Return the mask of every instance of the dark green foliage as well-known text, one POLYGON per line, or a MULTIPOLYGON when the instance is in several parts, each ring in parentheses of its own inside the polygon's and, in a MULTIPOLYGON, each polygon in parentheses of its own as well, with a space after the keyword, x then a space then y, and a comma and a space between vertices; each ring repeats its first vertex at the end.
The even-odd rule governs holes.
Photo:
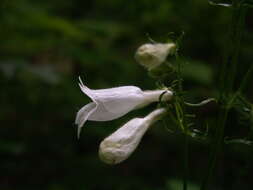
MULTIPOLYGON (((123 123, 136 116, 143 116, 155 107, 154 105, 135 111, 120 119, 110 122, 87 122, 79 141, 76 137, 75 114, 84 105, 90 101, 80 90, 77 83, 80 75, 84 80, 85 84, 91 88, 106 88, 123 85, 136 85, 144 89, 152 89, 164 82, 169 85, 179 62, 185 91, 178 95, 188 102, 199 102, 209 97, 218 97, 217 89, 219 85, 218 76, 221 66, 224 49, 230 48, 226 42, 229 23, 231 19, 231 9, 214 6, 203 0, 152 1, 148 0, 131 1, 115 0, 78 0, 74 1, 46 0, 42 1, 26 0, 1 0, 0 5, 0 115, 0 189, 7 190, 69 190, 94 190, 136 190, 177 190, 182 187, 182 180, 184 176, 184 149, 183 144, 185 137, 169 117, 149 131, 134 154, 125 162, 117 166, 108 166, 100 162, 97 153, 99 144, 104 137, 108 135, 123 123), (134 52, 140 45, 149 41, 148 35, 155 41, 164 42, 183 32, 185 34, 180 44, 178 60, 172 58, 158 70, 148 73, 134 61, 134 52), (161 76, 165 68, 171 71, 169 75, 161 76)), ((252 20, 253 16, 251 9, 246 16, 246 27, 243 34, 239 59, 240 63, 236 70, 234 89, 239 90, 228 116, 225 134, 225 146, 223 156, 218 157, 219 169, 215 170, 214 181, 211 186, 215 189, 251 190, 253 185, 251 176, 253 168, 252 159, 253 121, 252 103, 253 99, 251 70, 246 74, 252 64, 253 36, 252 20), (240 88, 240 81, 245 81, 243 88, 240 88)), ((214 119, 217 115, 217 104, 197 108, 185 108, 187 114, 195 114, 197 119, 189 129, 189 161, 188 190, 198 189, 208 162, 208 142, 215 130, 214 119)), ((252 5, 252 0, 244 0, 245 5, 252 5)), ((193 119, 187 118, 190 124, 193 119)))

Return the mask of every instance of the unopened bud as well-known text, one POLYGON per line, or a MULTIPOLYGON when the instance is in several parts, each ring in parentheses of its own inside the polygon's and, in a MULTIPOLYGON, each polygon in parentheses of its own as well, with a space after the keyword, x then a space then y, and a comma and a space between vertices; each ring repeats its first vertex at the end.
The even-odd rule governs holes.
POLYGON ((168 55, 169 54, 173 52, 174 52, 176 45, 173 43, 168 43, 164 44, 160 43, 155 43, 157 44, 145 44, 139 47, 136 52, 135 57, 136 61, 140 64, 147 68, 149 70, 160 65, 161 64, 165 61, 168 55))

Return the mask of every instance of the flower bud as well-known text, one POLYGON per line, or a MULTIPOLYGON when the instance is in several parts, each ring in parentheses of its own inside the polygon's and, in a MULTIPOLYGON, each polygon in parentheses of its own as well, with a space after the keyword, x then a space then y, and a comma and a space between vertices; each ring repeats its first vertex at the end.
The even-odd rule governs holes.
POLYGON ((135 57, 136 61, 140 64, 147 68, 149 70, 160 65, 161 64, 165 61, 169 53, 171 53, 175 50, 175 46, 176 47, 174 43, 168 43, 164 44, 160 43, 155 43, 157 44, 145 44, 139 47, 136 52, 135 57))
POLYGON ((143 136, 149 127, 163 115, 166 111, 163 107, 152 112, 145 117, 143 118, 135 118, 131 120, 125 124, 108 137, 103 140, 100 145, 99 152, 100 159, 104 162, 108 164, 117 164, 127 159, 133 152, 136 148, 140 142, 143 136))

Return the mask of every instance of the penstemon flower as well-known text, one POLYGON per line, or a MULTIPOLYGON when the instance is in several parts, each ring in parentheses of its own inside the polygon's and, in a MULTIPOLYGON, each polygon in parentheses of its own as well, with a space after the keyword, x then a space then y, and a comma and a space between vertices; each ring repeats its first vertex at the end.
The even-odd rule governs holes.
POLYGON ((173 52, 174 52, 175 48, 176 47, 174 43, 168 43, 164 44, 160 43, 155 43, 157 44, 145 44, 139 47, 136 52, 135 57, 136 61, 140 64, 147 68, 148 70, 153 69, 153 68, 158 66, 164 62, 165 62, 166 59, 168 55, 169 54, 173 52))
POLYGON ((101 89, 97 90, 90 89, 82 83, 80 76, 79 78, 80 82, 79 85, 83 93, 84 93, 94 101, 90 103, 80 109, 77 114, 75 122, 78 126, 78 138, 82 127, 87 120, 98 121, 108 121, 116 119, 122 116, 135 109, 140 108, 149 104, 155 102, 159 101, 159 98, 162 93, 167 92, 162 96, 162 100, 165 101, 171 99, 173 94, 172 91, 167 90, 163 90, 143 91, 139 88, 135 86, 125 86, 105 89, 101 89))
POLYGON ((108 164, 117 164, 127 159, 133 152, 137 147, 141 140, 143 136, 150 126, 160 118, 166 111, 164 108, 160 108, 150 113, 150 114, 143 118, 135 118, 131 120, 125 124, 120 128, 108 137, 103 140, 100 145, 99 151, 99 155, 101 160, 108 164))

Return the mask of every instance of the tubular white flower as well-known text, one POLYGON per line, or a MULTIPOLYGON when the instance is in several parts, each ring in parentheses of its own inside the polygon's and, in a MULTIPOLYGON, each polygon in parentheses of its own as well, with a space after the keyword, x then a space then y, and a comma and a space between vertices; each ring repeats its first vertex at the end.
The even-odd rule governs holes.
POLYGON ((166 111, 164 108, 160 108, 150 113, 150 114, 143 118, 135 118, 131 120, 125 124, 120 128, 108 137, 103 140, 100 145, 99 152, 100 159, 104 162, 108 164, 117 164, 127 159, 133 152, 137 147, 141 140, 143 136, 150 126, 160 118, 166 111))
POLYGON ((162 100, 165 101, 170 100, 173 94, 172 91, 166 90, 143 91, 139 88, 135 86, 125 86, 113 88, 94 90, 90 89, 82 83, 80 76, 79 78, 80 82, 79 85, 83 93, 84 93, 94 101, 86 105, 79 110, 77 114, 75 122, 78 126, 78 137, 79 137, 81 129, 84 124, 87 120, 98 121, 108 121, 116 119, 122 116, 135 109, 140 108, 153 102, 159 101, 159 98, 162 93, 167 92, 162 96, 162 100))
POLYGON ((135 57, 135 58, 137 62, 145 67, 150 70, 151 69, 157 66, 158 66, 165 61, 169 53, 176 47, 174 43, 168 43, 164 44, 160 43, 155 43, 157 44, 145 44, 139 47, 136 52, 135 57))

